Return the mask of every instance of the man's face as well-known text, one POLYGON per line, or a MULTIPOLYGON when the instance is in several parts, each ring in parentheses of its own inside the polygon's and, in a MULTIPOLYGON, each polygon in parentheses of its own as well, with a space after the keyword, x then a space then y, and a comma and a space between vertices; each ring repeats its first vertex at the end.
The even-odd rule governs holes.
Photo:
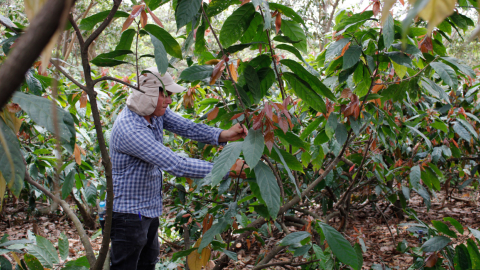
POLYGON ((161 91, 159 94, 159 95, 156 108, 154 112, 153 111, 153 115, 158 117, 164 115, 166 110, 168 107, 172 102, 171 95, 172 93, 168 91, 161 91))

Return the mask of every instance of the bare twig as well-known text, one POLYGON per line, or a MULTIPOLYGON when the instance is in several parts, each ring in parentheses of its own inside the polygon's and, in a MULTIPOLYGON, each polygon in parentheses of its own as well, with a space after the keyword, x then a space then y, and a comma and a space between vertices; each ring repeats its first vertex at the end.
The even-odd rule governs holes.
POLYGON ((81 33, 80 28, 79 30, 78 26, 73 18, 73 17, 70 13, 69 20, 76 34, 79 41, 79 44, 81 48, 84 46, 85 42, 81 33))
POLYGON ((114 15, 118 9, 122 1, 123 0, 113 0, 113 6, 109 13, 107 17, 101 24, 87 39, 82 47, 87 51, 89 46, 101 33, 108 26, 112 20, 114 15))
POLYGON ((395 247, 397 246, 397 245, 394 235, 391 230, 389 226, 388 220, 386 218, 383 213, 383 212, 378 209, 378 206, 375 202, 375 208, 381 215, 386 223, 388 229, 390 233, 395 247))
POLYGON ((60 72, 71 81, 81 89, 85 91, 86 90, 86 86, 85 86, 76 80, 61 67, 58 63, 58 62, 51 59, 50 62, 54 65, 56 69, 60 72))
POLYGON ((99 78, 95 80, 93 80, 93 84, 96 85, 98 82, 108 80, 117 82, 127 86, 131 88, 140 92, 145 93, 143 90, 139 89, 135 86, 132 85, 128 83, 123 81, 123 80, 108 76, 104 76, 104 77, 99 78))

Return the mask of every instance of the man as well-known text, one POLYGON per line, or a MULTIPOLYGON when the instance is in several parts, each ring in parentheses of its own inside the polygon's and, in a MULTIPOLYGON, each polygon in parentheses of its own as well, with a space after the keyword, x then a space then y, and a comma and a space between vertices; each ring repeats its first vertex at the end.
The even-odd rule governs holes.
POLYGON ((167 72, 163 77, 158 72, 157 68, 149 68, 150 73, 146 73, 140 76, 139 83, 140 88, 144 93, 134 90, 127 100, 127 105, 115 121, 110 140, 110 154, 112 162, 114 193, 113 217, 111 237, 112 241, 111 252, 111 270, 126 269, 130 270, 139 269, 154 269, 159 253, 158 231, 159 223, 158 216, 162 215, 162 170, 179 177, 202 178, 211 171, 213 164, 202 160, 180 157, 167 147, 163 145, 163 128, 184 137, 205 143, 216 145, 244 138, 247 133, 246 128, 238 124, 227 130, 215 128, 202 124, 197 124, 174 113, 168 107, 172 101, 170 95, 174 93, 179 93, 187 89, 176 84, 167 72))

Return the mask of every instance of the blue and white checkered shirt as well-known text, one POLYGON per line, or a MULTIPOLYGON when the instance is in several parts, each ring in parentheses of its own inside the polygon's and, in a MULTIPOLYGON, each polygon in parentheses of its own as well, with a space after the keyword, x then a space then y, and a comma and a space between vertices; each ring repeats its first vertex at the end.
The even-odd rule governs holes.
POLYGON ((208 144, 218 145, 218 137, 223 130, 205 125, 195 123, 176 114, 168 108, 162 117, 151 117, 151 124, 143 117, 125 107, 115 121, 110 138, 110 153, 112 164, 114 199, 113 212, 140 214, 147 217, 159 217, 162 213, 162 170, 178 177, 203 178, 212 170, 213 164, 202 160, 180 157, 167 147, 163 145, 163 129, 173 132, 184 137, 208 144))

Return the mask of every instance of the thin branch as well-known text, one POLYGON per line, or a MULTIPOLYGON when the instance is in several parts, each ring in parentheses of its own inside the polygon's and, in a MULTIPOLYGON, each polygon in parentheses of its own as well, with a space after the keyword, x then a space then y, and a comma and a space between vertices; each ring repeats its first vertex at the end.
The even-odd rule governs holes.
POLYGON ((19 34, 19 32, 9 25, 1 20, 0 19, 0 24, 4 25, 4 26, 16 34, 19 34))
POLYGON ((394 235, 391 230, 389 226, 389 224, 387 220, 382 211, 380 211, 376 203, 375 204, 375 208, 381 215, 386 223, 388 229, 391 235, 392 239, 394 243, 395 248, 397 245, 394 235))
POLYGON ((261 262, 259 262, 257 266, 253 268, 253 270, 257 270, 265 268, 266 263, 270 261, 272 259, 280 252, 286 248, 288 247, 286 246, 275 246, 264 258, 261 262))
MULTIPOLYGON (((44 187, 38 183, 33 180, 30 176, 27 169, 25 175, 25 181, 34 186, 38 189, 42 191, 43 193, 54 201, 61 205, 64 211, 74 224, 78 232, 81 241, 85 248, 86 253, 88 261, 89 261, 90 265, 94 264, 96 260, 89 238, 84 229, 82 223, 71 209, 68 204, 68 203, 58 197, 54 195, 44 187)), ((23 163, 27 164, 26 163, 25 158, 23 163)))
POLYGON ((86 91, 87 87, 82 84, 76 80, 69 74, 60 66, 59 67, 58 62, 51 59, 50 61, 55 67, 58 71, 59 71, 66 77, 81 89, 85 91, 86 91))
MULTIPOLYGON (((426 63, 425 67, 418 71, 416 74, 409 77, 404 78, 400 80, 390 82, 374 83, 374 85, 388 85, 397 84, 406 81, 408 81, 418 76, 433 62, 439 58, 439 56, 436 57, 436 58, 427 64, 426 63)), ((373 78, 372 79, 373 81, 373 78)))
MULTIPOLYGON (((70 14, 69 19, 70 22, 75 31, 76 34, 79 41, 80 47, 83 47, 85 42, 84 41, 83 37, 79 28, 78 27, 78 26, 73 18, 72 14, 70 14)), ((72 41, 73 43, 73 40, 72 41)))
POLYGON ((275 168, 271 162, 266 155, 262 155, 262 159, 267 162, 268 165, 274 173, 275 176, 277 180, 278 185, 279 185, 282 202, 283 202, 285 196, 284 192, 284 188, 283 185, 282 180, 278 174, 277 170, 275 168))
POLYGON ((131 88, 140 92, 145 93, 143 90, 139 89, 137 89, 137 87, 130 84, 119 79, 112 77, 108 76, 104 76, 104 77, 99 78, 95 80, 93 80, 93 83, 94 85, 101 81, 103 81, 108 80, 117 82, 127 86, 131 88))
POLYGON ((103 31, 110 23, 112 20, 122 1, 123 0, 114 0, 113 2, 113 6, 109 13, 107 17, 101 24, 87 39, 82 47, 83 50, 88 51, 88 47, 103 31))

